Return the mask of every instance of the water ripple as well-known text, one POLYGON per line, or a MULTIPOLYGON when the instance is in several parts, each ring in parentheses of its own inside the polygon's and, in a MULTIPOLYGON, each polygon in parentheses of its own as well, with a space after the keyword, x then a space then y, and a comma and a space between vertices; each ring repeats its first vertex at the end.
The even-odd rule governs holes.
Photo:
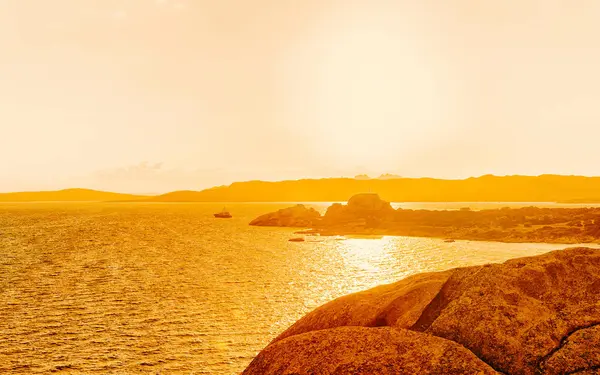
POLYGON ((215 220, 211 215, 222 207, 207 204, 3 204, 0 210, 0 316, 0 373, 27 374, 66 373, 102 374, 113 373, 238 374, 268 342, 297 319, 320 304, 345 294, 397 280, 411 274, 482 263, 535 254, 563 247, 559 245, 523 245, 460 241, 449 243, 433 239, 401 237, 357 238, 315 238, 304 243, 291 243, 292 229, 250 227, 246 225, 254 216, 286 206, 279 204, 236 204, 229 207, 235 217, 230 220, 215 220))

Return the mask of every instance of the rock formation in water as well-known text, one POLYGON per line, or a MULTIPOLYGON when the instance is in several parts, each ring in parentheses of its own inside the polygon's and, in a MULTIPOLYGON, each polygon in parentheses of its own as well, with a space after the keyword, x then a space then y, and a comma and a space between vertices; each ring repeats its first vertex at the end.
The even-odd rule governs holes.
POLYGON ((364 374, 496 374, 534 375, 541 374, 600 374, 600 250, 574 248, 533 257, 513 259, 504 263, 454 269, 444 272, 414 275, 396 283, 339 298, 318 308, 301 319, 278 337, 257 356, 245 371, 243 375, 364 374))
MULTIPOLYGON (((600 242, 600 207, 574 208, 544 208, 534 207, 494 209, 475 211, 467 207, 457 210, 429 210, 393 209, 389 202, 384 201, 376 194, 357 194, 349 199, 347 206, 337 203, 330 206, 321 221, 314 213, 308 220, 297 220, 293 226, 312 228, 306 233, 317 233, 325 235, 369 234, 435 237, 453 239, 517 242, 584 243, 591 242, 600 242)), ((297 213, 275 213, 266 215, 256 220, 257 225, 290 226, 286 223, 293 220, 284 215, 303 217, 306 209, 296 209, 297 213), (284 225, 279 225, 278 220, 280 216, 285 216, 284 225)))
POLYGON ((328 208, 323 218, 321 227, 332 229, 342 227, 348 230, 360 228, 375 228, 381 226, 382 223, 392 219, 396 211, 391 207, 390 203, 383 200, 376 194, 372 193, 365 193, 356 195, 350 198, 346 206, 338 203, 334 204, 328 208))
POLYGON ((281 209, 275 212, 266 214, 259 217, 250 222, 250 225, 257 226, 267 226, 290 227, 312 227, 321 217, 320 213, 313 208, 308 208, 301 204, 292 207, 281 209))

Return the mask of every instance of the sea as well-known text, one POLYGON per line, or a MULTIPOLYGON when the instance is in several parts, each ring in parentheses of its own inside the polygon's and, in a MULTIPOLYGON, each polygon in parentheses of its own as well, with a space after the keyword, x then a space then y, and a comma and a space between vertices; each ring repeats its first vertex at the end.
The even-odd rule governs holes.
MULTIPOLYGON (((307 237, 305 242, 291 242, 295 229, 255 227, 247 225, 256 216, 285 207, 291 203, 231 203, 226 206, 234 217, 230 219, 215 219, 213 213, 221 211, 223 204, 204 203, 54 203, 0 203, 0 374, 239 374, 262 348, 299 318, 320 305, 340 296, 399 280, 412 274, 507 260, 574 246, 555 244, 523 244, 469 241, 445 242, 441 239, 392 236, 363 236, 307 237)), ((437 209, 516 207, 535 205, 549 207, 572 207, 577 205, 484 203, 395 203, 395 207, 437 209)), ((308 203, 323 213, 328 203, 308 203)))

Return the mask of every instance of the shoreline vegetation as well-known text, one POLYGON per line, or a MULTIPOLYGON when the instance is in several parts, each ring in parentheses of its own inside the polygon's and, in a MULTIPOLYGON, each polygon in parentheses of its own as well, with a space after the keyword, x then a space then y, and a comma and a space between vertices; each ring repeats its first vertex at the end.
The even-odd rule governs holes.
POLYGON ((282 181, 255 181, 235 182, 227 186, 219 186, 199 191, 175 191, 159 195, 136 195, 115 193, 85 189, 70 189, 55 191, 8 193, 0 193, 0 202, 69 201, 153 202, 333 202, 346 201, 349 197, 364 192, 376 192, 384 199, 391 202, 549 202, 579 204, 600 203, 600 177, 550 175, 530 176, 500 176, 487 175, 459 180, 449 180, 429 178, 404 178, 397 176, 383 176, 379 178, 370 178, 363 176, 352 178, 336 178, 306 179, 282 181))
POLYGON ((389 202, 382 200, 377 194, 367 193, 353 196, 346 205, 337 203, 330 206, 324 215, 301 204, 263 215, 253 220, 250 225, 263 226, 307 228, 296 233, 301 234, 326 236, 345 235, 389 235, 442 238, 449 240, 462 240, 572 244, 583 243, 600 243, 600 208, 543 208, 535 207, 488 209, 475 212, 468 207, 457 210, 430 210, 394 209, 389 202))

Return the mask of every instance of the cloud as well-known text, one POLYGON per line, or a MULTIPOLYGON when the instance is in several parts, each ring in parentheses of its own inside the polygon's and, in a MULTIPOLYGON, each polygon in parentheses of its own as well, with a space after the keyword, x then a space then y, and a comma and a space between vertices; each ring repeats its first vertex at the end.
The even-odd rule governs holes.
POLYGON ((135 165, 100 170, 84 178, 78 185, 91 187, 102 190, 108 190, 124 192, 147 194, 156 194, 176 190, 199 190, 213 186, 232 182, 233 176, 221 169, 216 168, 210 169, 190 169, 167 167, 161 162, 149 162, 145 161, 135 165))
POLYGON ((259 179, 264 180, 283 180, 301 178, 311 178, 347 176, 353 176, 360 173, 371 172, 363 168, 357 169, 352 173, 332 168, 325 168, 321 174, 316 175, 308 168, 289 167, 276 169, 270 168, 261 168, 249 170, 241 168, 191 168, 171 167, 162 162, 151 162, 145 161, 134 165, 99 170, 90 175, 69 181, 68 186, 75 186, 128 193, 149 194, 159 194, 177 190, 201 190, 215 186, 227 185, 233 182, 259 179))
POLYGON ((136 165, 112 169, 99 170, 96 174, 98 177, 113 178, 117 178, 148 177, 153 176, 160 173, 162 168, 163 162, 156 163, 142 162, 140 164, 136 165))

